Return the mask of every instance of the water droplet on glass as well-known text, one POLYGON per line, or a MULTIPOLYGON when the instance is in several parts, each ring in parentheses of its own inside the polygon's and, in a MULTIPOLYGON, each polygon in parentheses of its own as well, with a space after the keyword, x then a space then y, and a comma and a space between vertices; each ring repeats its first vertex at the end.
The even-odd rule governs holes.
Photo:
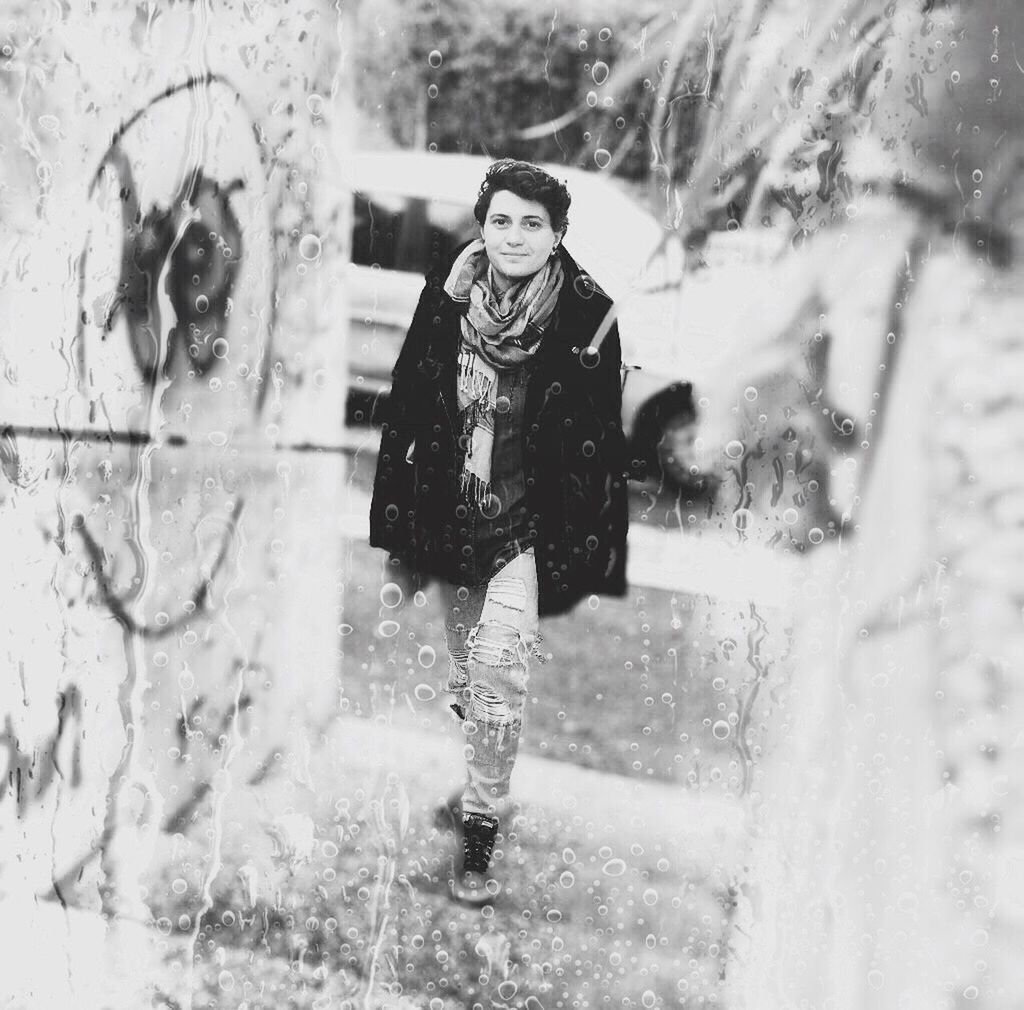
POLYGON ((575 875, 570 871, 566 870, 561 873, 559 880, 560 885, 564 888, 571 888, 575 882, 575 875))
POLYGON ((230 971, 222 970, 218 976, 218 985, 221 990, 225 991, 229 991, 233 989, 235 985, 235 980, 233 975, 230 971))
POLYGON ((422 607, 426 605, 427 599, 424 593, 418 590, 414 595, 413 601, 416 607, 422 607))
POLYGON ((317 93, 311 93, 306 100, 307 108, 312 115, 317 116, 322 116, 325 102, 323 96, 317 93))
POLYGON ((594 63, 591 73, 595 84, 599 86, 604 84, 609 75, 609 65, 603 61, 599 60, 594 63))
POLYGON ((496 494, 490 493, 480 506, 481 515, 485 518, 491 519, 495 518, 500 514, 502 506, 501 499, 496 494))
POLYGON ((384 585, 380 592, 380 600, 383 606, 393 609, 402 603, 404 596, 402 589, 395 582, 389 582, 384 585))
POLYGON ((590 609, 593 610, 597 610, 600 604, 600 600, 598 596, 593 594, 588 597, 587 603, 590 609))
POLYGON ((743 508, 738 508, 733 512, 732 519, 732 523, 735 529, 742 532, 749 528, 753 519, 753 514, 749 509, 743 508))
POLYGON ((354 630, 353 626, 346 623, 342 623, 338 628, 339 633, 342 637, 346 637, 352 634, 354 630))
POLYGON ((744 446, 741 441, 734 439, 727 443, 724 450, 727 457, 731 459, 738 459, 742 457, 744 450, 744 446))
POLYGON ((380 622, 377 629, 379 635, 383 638, 390 638, 397 634, 400 629, 400 624, 396 621, 388 619, 380 622))
POLYGON ((230 347, 229 343, 225 338, 219 337, 214 340, 211 348, 214 356, 221 360, 225 359, 228 355, 230 347))
POLYGON ((614 858, 607 861, 602 868, 602 872, 607 876, 614 877, 622 876, 626 871, 626 863, 620 858, 614 858))
POLYGON ((443 57, 440 51, 435 49, 428 54, 428 62, 431 67, 436 69, 440 67, 443 61, 443 57))
POLYGON ((437 693, 431 685, 424 683, 419 683, 414 690, 414 695, 416 699, 423 702, 427 702, 436 698, 437 693))
POLYGON ((516 994, 518 987, 516 982, 512 980, 503 980, 498 986, 498 993, 499 997, 505 1000, 511 1000, 516 994))
POLYGON ((429 669, 433 667, 436 661, 436 653, 433 647, 429 645, 424 645, 418 650, 417 660, 420 666, 425 669, 429 669))
POLYGON ((560 922, 562 918, 562 914, 560 910, 556 909, 549 909, 546 915, 547 922, 555 923, 560 922))
POLYGON ((585 99, 588 106, 592 108, 596 107, 598 103, 598 97, 596 91, 591 90, 587 94, 585 99))
POLYGON ((600 41, 605 42, 610 40, 612 36, 612 29, 609 27, 604 27, 598 32, 598 37, 600 41))
POLYGON ((744 395, 745 399, 751 402, 755 401, 758 397, 758 391, 756 387, 748 386, 744 391, 744 395))
POLYGON ((728 723, 723 720, 718 720, 713 724, 712 731, 713 736, 719 740, 725 740, 731 734, 731 729, 728 723))
POLYGON ((916 912, 918 905, 918 899, 916 895, 911 892, 907 891, 901 893, 897 899, 897 907, 901 912, 908 913, 916 912))
POLYGON ((580 355, 581 364, 588 369, 596 368, 600 362, 600 350, 589 345, 581 350, 580 355))
POLYGON ((597 167, 602 170, 608 167, 611 161, 611 154, 607 149, 599 148, 594 152, 594 160, 597 167))
POLYGON ((161 651, 154 653, 153 660, 154 665, 161 668, 167 665, 169 658, 166 652, 161 651))
POLYGON ((797 522, 799 517, 797 510, 791 507, 784 510, 782 516, 784 523, 791 526, 797 522))
POLYGON ((657 903, 658 899, 657 891, 652 888, 648 888, 643 892, 642 899, 645 905, 649 906, 653 906, 657 903))
POLYGON ((824 538, 824 533, 819 527, 813 527, 808 534, 809 541, 813 544, 820 544, 824 538))
POLYGON ((171 886, 173 893, 180 895, 184 894, 187 889, 187 884, 185 880, 179 877, 173 880, 171 886))
POLYGON ((430 84, 427 89, 428 97, 432 99, 436 99, 438 97, 439 91, 437 84, 430 84))
POLYGON ((208 434, 208 439, 213 446, 218 447, 224 447, 229 439, 226 433, 221 431, 213 431, 208 434))
POLYGON ((876 968, 867 973, 867 980, 870 986, 876 990, 880 990, 884 984, 884 976, 882 972, 876 968))
POLYGON ((655 1006, 656 1002, 656 997, 654 992, 648 989, 644 991, 641 997, 641 1002, 643 1006, 649 1010, 655 1006))
POLYGON ((300 238, 299 247, 299 252, 303 259, 310 261, 314 261, 318 259, 322 252, 322 243, 320 237, 312 233, 307 233, 300 238))
POLYGON ((195 309, 201 314, 206 313, 209 308, 209 298, 205 295, 201 294, 197 296, 195 303, 195 309))
POLYGON ((42 128, 54 133, 58 131, 60 123, 57 117, 49 114, 39 115, 38 122, 42 128))
POLYGON ((950 80, 955 84, 960 82, 961 76, 960 72, 954 70, 950 75, 950 80))

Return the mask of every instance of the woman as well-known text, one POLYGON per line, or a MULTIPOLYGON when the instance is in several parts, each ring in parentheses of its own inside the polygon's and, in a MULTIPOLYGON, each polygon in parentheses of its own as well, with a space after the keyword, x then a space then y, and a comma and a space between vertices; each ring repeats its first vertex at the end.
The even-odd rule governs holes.
POLYGON ((625 594, 626 453, 621 424, 620 346, 610 300, 563 248, 570 197, 564 185, 534 164, 505 159, 488 168, 474 210, 481 233, 440 270, 429 275, 396 365, 385 416, 371 508, 371 544, 388 550, 394 563, 443 580, 453 708, 467 737, 467 781, 462 797, 463 870, 455 889, 465 900, 486 900, 486 874, 517 751, 526 694, 528 659, 536 647, 538 615, 565 612, 588 593, 625 594))

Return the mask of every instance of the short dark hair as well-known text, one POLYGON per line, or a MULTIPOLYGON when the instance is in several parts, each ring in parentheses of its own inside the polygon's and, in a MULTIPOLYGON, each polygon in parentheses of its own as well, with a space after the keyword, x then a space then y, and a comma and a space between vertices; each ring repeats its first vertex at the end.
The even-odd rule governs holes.
POLYGON ((568 214, 571 198, 566 185, 538 166, 528 162, 507 158, 494 162, 488 169, 481 185, 474 209, 474 215, 479 225, 483 226, 492 199, 495 193, 503 190, 511 192, 522 199, 538 202, 547 210, 553 229, 557 232, 564 232, 568 225, 568 214))

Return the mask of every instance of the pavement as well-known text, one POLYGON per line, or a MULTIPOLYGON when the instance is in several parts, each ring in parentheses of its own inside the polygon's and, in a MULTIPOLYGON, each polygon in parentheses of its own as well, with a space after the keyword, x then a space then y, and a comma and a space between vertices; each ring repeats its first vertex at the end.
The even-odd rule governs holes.
MULTIPOLYGON (((523 753, 518 757, 512 781, 512 795, 527 820, 582 818, 581 827, 589 838, 611 836, 622 845, 645 842, 694 853, 714 853, 723 863, 732 864, 739 856, 739 844, 746 820, 741 802, 719 794, 698 792, 681 785, 612 774, 523 753)), ((454 722, 439 712, 430 729, 417 728, 401 717, 390 721, 349 717, 339 719, 328 746, 334 773, 368 782, 379 776, 393 776, 404 783, 407 792, 420 798, 428 809, 442 803, 464 776, 463 739, 454 722)), ((439 710, 446 702, 438 698, 439 710)))

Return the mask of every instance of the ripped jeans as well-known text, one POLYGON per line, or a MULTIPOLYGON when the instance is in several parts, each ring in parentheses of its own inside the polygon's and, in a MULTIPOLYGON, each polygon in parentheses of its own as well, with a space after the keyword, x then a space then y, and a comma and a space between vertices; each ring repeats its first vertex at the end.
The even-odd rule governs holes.
POLYGON ((448 584, 443 587, 446 608, 445 627, 450 666, 447 691, 454 695, 454 708, 463 715, 462 730, 466 740, 467 780, 462 799, 463 811, 494 815, 499 802, 508 796, 510 778, 517 754, 525 705, 529 657, 537 639, 538 619, 538 596, 536 562, 532 547, 506 564, 484 587, 459 587, 448 584))

